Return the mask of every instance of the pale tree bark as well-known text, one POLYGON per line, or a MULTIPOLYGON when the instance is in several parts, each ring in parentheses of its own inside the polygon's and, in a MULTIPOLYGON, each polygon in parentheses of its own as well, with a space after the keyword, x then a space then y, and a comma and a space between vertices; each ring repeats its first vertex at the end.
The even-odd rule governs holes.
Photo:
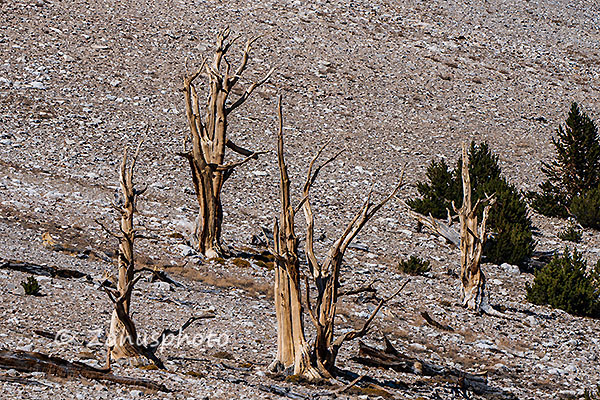
POLYGON ((486 280, 480 264, 484 245, 487 237, 486 228, 489 212, 495 201, 494 196, 489 196, 482 201, 485 205, 483 210, 482 219, 478 224, 477 210, 480 200, 473 207, 471 202, 472 191, 469 173, 469 159, 466 144, 462 145, 462 164, 463 204, 459 210, 453 205, 454 210, 458 214, 460 223, 460 235, 461 267, 460 276, 462 288, 461 293, 463 307, 479 312, 490 312, 491 308, 488 303, 487 293, 485 289, 486 280))
POLYGON ((137 198, 146 191, 147 187, 138 190, 133 183, 134 171, 142 143, 140 142, 129 164, 128 151, 126 147, 120 168, 119 179, 121 193, 117 201, 113 202, 113 208, 119 212, 119 233, 115 233, 100 222, 96 220, 107 233, 119 240, 119 247, 117 255, 118 271, 118 278, 110 277, 116 284, 116 290, 103 286, 114 307, 111 317, 110 328, 107 340, 107 350, 106 368, 110 369, 111 359, 135 357, 145 357, 161 369, 165 369, 164 364, 155 354, 158 349, 167 337, 180 334, 195 321, 215 317, 212 312, 190 317, 177 331, 166 327, 159 336, 149 344, 140 343, 135 325, 130 315, 131 295, 135 285, 142 275, 135 277, 136 273, 151 272, 153 276, 170 283, 178 284, 163 273, 145 268, 135 270, 134 247, 136 239, 147 239, 152 238, 145 234, 134 226, 134 216, 137 211, 136 206, 137 198))
POLYGON ((81 378, 113 382, 122 385, 132 385, 148 389, 152 391, 159 391, 168 392, 169 390, 161 383, 155 382, 142 378, 136 378, 110 374, 110 369, 92 367, 84 363, 76 361, 72 362, 58 357, 35 352, 0 350, 0 369, 10 369, 28 373, 35 372, 41 372, 45 374, 63 379, 68 378, 81 378))
POLYGON ((335 373, 335 362, 339 349, 344 342, 364 336, 367 332, 372 321, 385 302, 400 292, 401 288, 390 297, 381 301, 360 329, 350 331, 336 338, 334 336, 335 319, 339 285, 340 270, 345 251, 351 242, 377 211, 395 195, 402 185, 402 179, 390 194, 377 204, 371 202, 372 188, 362 207, 329 251, 323 262, 318 261, 313 248, 314 236, 314 219, 310 199, 310 189, 321 169, 336 158, 339 152, 319 166, 314 166, 327 144, 321 148, 309 164, 307 179, 304 186, 302 199, 295 209, 290 203, 290 182, 284 157, 281 103, 280 97, 278 110, 279 116, 278 155, 280 173, 281 213, 281 228, 276 220, 274 230, 274 249, 270 250, 275 256, 276 264, 274 290, 275 304, 278 326, 278 348, 276 360, 271 365, 271 370, 278 370, 292 368, 294 373, 310 380, 331 378, 335 373), (297 251, 298 243, 294 230, 295 211, 303 209, 307 225, 306 240, 306 252, 309 270, 304 276, 305 286, 304 297, 301 292, 301 274, 297 251), (303 325, 303 306, 306 306, 316 330, 316 336, 311 348, 307 342, 303 325), (311 306, 310 280, 316 288, 315 305, 311 306))
POLYGON ((310 356, 310 348, 305 337, 303 322, 303 311, 300 282, 300 267, 298 255, 298 240, 295 233, 295 212, 290 200, 290 182, 284 158, 281 100, 279 100, 278 112, 279 116, 279 128, 277 152, 280 177, 281 227, 276 219, 274 226, 274 248, 272 253, 276 256, 274 290, 274 294, 277 322, 277 357, 270 367, 271 371, 277 371, 293 366, 293 373, 312 379, 319 379, 322 375, 312 364, 310 356))
POLYGON ((184 90, 186 112, 190 133, 184 144, 184 151, 178 154, 188 159, 192 175, 193 184, 199 206, 199 212, 192 237, 199 252, 210 258, 222 255, 221 238, 221 228, 223 216, 221 193, 224 183, 231 175, 235 167, 242 165, 264 153, 247 150, 233 143, 228 137, 228 116, 245 102, 256 88, 265 83, 273 73, 272 68, 264 78, 249 85, 245 91, 234 101, 229 102, 229 96, 247 67, 250 49, 257 38, 248 40, 242 54, 240 63, 236 70, 232 70, 226 54, 236 39, 228 40, 231 31, 227 28, 218 35, 216 48, 212 62, 203 61, 199 69, 184 78, 184 90), (208 77, 208 95, 203 113, 195 81, 204 72, 208 77), (246 158, 224 164, 226 147, 246 158))
POLYGON ((403 201, 409 215, 414 218, 423 226, 429 229, 434 234, 443 237, 449 243, 460 249, 460 234, 453 226, 453 220, 448 209, 448 217, 447 222, 435 219, 432 215, 426 216, 418 213, 413 210, 403 201))
POLYGON ((105 289, 114 305, 107 342, 108 349, 107 360, 107 366, 110 366, 110 359, 144 356, 151 360, 161 368, 164 368, 161 361, 139 343, 135 326, 130 317, 131 294, 135 284, 139 278, 134 279, 135 270, 134 247, 135 240, 142 237, 134 227, 134 215, 136 211, 137 197, 145 192, 146 188, 139 190, 134 187, 133 178, 135 166, 142 143, 140 142, 128 166, 128 151, 125 149, 120 169, 119 179, 121 195, 118 201, 112 205, 118 210, 120 217, 119 226, 120 234, 112 234, 119 239, 119 246, 117 259, 118 267, 117 290, 112 291, 105 289))

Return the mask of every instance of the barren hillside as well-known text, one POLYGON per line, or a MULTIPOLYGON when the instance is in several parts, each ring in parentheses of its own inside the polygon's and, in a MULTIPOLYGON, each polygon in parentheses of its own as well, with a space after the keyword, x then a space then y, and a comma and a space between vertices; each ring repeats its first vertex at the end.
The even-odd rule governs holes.
MULTIPOLYGON (((177 155, 187 130, 181 86, 183 75, 209 57, 217 33, 226 26, 242 36, 232 53, 241 52, 244 39, 259 34, 243 85, 275 68, 275 74, 230 119, 229 134, 236 143, 268 153, 238 169, 225 186, 223 240, 236 250, 252 247, 252 237, 271 225, 278 210, 278 173, 275 157, 277 93, 283 95, 287 157, 296 202, 313 152, 330 138, 329 154, 344 148, 344 154, 324 170, 314 189, 318 251, 325 251, 341 232, 374 182, 376 195, 383 195, 398 179, 404 165, 408 184, 368 225, 356 241, 369 247, 349 250, 345 257, 346 286, 357 287, 378 278, 379 296, 389 295, 407 279, 396 268, 398 260, 414 253, 433 262, 428 277, 416 277, 378 316, 365 342, 382 347, 384 335, 406 354, 446 367, 475 372, 487 371, 490 391, 470 397, 535 399, 576 398, 599 381, 600 326, 597 321, 525 302, 525 284, 534 278, 500 266, 484 265, 493 304, 502 306, 511 320, 475 315, 458 306, 459 282, 452 272, 459 268, 460 252, 426 232, 418 232, 400 200, 415 196, 414 183, 424 179, 425 168, 433 158, 455 163, 463 141, 487 141, 500 159, 505 176, 520 189, 535 189, 542 180, 540 163, 553 155, 551 139, 575 100, 598 122, 600 117, 600 10, 596 1, 317 1, 119 1, 0 0, 0 262, 11 260, 78 270, 94 279, 39 278, 43 297, 25 296, 19 284, 29 274, 0 269, 0 348, 33 350, 99 366, 104 363, 106 337, 112 305, 98 284, 106 270, 115 271, 108 258, 118 245, 94 220, 116 227, 110 203, 117 187, 117 172, 124 146, 135 145, 148 129, 135 180, 150 187, 139 203, 139 218, 158 238, 138 244, 138 263, 166 271, 186 288, 142 280, 134 293, 133 316, 140 331, 148 336, 183 323, 189 316, 212 308, 217 318, 198 322, 185 331, 206 341, 164 346, 160 353, 169 371, 148 370, 125 362, 114 367, 117 374, 147 378, 165 384, 172 393, 157 393, 121 385, 0 370, 0 398, 57 399, 173 398, 182 399, 280 398, 328 398, 336 388, 275 380, 264 371, 275 355, 275 315, 270 286, 274 272, 263 263, 237 259, 206 261, 191 255, 185 241, 198 210, 186 161, 177 155), (41 241, 46 231, 58 242, 87 252, 55 251, 41 241), (451 333, 424 322, 422 311, 454 329, 451 333), (67 345, 50 337, 66 329, 74 337, 67 345)), ((392 398, 463 399, 458 386, 446 380, 366 367, 351 360, 359 346, 354 342, 341 350, 340 368, 373 377, 392 398)), ((357 326, 378 303, 364 295, 340 303, 339 330, 357 326)), ((533 215, 538 250, 550 250, 566 245, 556 235, 566 222, 533 215)), ((588 230, 578 247, 590 261, 600 258, 599 232, 588 230)), ((337 398, 376 398, 386 393, 351 388, 337 398)))

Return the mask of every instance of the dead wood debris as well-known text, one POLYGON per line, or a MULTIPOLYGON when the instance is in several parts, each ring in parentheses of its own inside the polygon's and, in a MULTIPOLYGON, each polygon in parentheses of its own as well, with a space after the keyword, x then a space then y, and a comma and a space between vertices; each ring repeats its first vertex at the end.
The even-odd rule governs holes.
POLYGON ((23 272, 35 275, 72 279, 86 278, 89 282, 93 279, 90 275, 74 270, 61 268, 53 266, 36 264, 27 262, 7 260, 4 260, 0 262, 0 269, 5 269, 23 272))
POLYGON ((402 354, 396 349, 387 338, 384 338, 385 342, 385 347, 383 351, 359 341, 359 356, 352 359, 364 365, 392 369, 398 372, 406 372, 418 375, 431 376, 442 376, 449 379, 461 388, 470 389, 477 394, 483 394, 497 391, 487 385, 487 371, 474 374, 466 372, 453 368, 438 366, 422 360, 402 354))
POLYGON ((116 375, 112 374, 109 370, 96 368, 80 362, 71 362, 64 359, 35 352, 3 350, 0 353, 0 368, 5 369, 13 369, 23 372, 43 372, 50 375, 62 378, 83 378, 108 381, 120 384, 141 387, 157 391, 167 392, 169 391, 163 384, 154 382, 143 378, 135 378, 116 375))
POLYGON ((179 282, 174 280, 164 271, 162 271, 157 269, 153 269, 146 267, 134 270, 136 273, 143 272, 150 272, 152 275, 151 282, 162 281, 173 285, 181 288, 185 288, 185 285, 179 282))
POLYGON ((454 330, 453 328, 448 325, 445 325, 438 322, 434 320, 433 319, 426 311, 424 311, 419 314, 425 319, 425 320, 428 324, 432 325, 432 326, 442 330, 447 331, 453 332, 454 330))
POLYGON ((444 238, 451 244, 458 248, 460 247, 460 233, 456 229, 452 227, 452 221, 449 216, 448 224, 434 218, 430 214, 428 217, 418 213, 413 210, 405 203, 403 203, 406 207, 410 216, 417 220, 421 224, 429 229, 434 234, 444 238))

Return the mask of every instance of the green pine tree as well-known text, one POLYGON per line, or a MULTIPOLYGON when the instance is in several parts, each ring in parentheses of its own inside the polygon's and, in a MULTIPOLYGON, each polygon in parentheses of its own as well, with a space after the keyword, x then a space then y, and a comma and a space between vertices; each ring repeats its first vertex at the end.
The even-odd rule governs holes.
POLYGON ((543 163, 542 171, 548 179, 540 185, 541 193, 530 192, 528 196, 531 201, 531 206, 541 214, 549 216, 566 217, 572 201, 576 198, 582 196, 599 185, 600 181, 600 142, 598 136, 598 130, 593 120, 580 110, 578 104, 574 102, 571 107, 565 126, 560 126, 557 133, 557 137, 552 139, 556 152, 556 159, 548 163, 543 163))
MULTIPOLYGON (((487 195, 496 193, 496 203, 490 211, 488 226, 494 234, 488 241, 484 253, 487 261, 499 264, 504 262, 522 265, 532 254, 534 243, 532 236, 531 221, 527 214, 526 204, 518 190, 501 176, 501 169, 498 163, 498 157, 493 154, 486 143, 478 145, 472 142, 469 151, 470 166, 469 173, 473 190, 473 203, 487 195)), ((444 161, 437 162, 433 161, 429 166, 426 173, 427 181, 418 183, 417 188, 420 197, 407 202, 410 207, 421 214, 433 216, 437 218, 445 218, 449 209, 453 215, 452 201, 457 207, 461 206, 463 194, 461 173, 462 162, 460 158, 455 168, 451 171, 444 161)))
POLYGON ((446 218, 448 209, 452 211, 452 200, 457 205, 462 195, 462 184, 457 185, 458 182, 454 171, 450 171, 448 166, 444 160, 437 162, 433 160, 427 169, 426 174, 427 181, 417 183, 417 190, 421 198, 410 199, 407 203, 415 211, 425 215, 431 215, 436 218, 446 218))
POLYGON ((533 285, 527 285, 527 300, 532 303, 540 305, 546 304, 574 315, 596 317, 600 317, 600 288, 598 279, 600 268, 598 263, 591 271, 587 272, 587 262, 576 249, 572 253, 565 247, 564 255, 553 257, 553 260, 536 273, 533 285))

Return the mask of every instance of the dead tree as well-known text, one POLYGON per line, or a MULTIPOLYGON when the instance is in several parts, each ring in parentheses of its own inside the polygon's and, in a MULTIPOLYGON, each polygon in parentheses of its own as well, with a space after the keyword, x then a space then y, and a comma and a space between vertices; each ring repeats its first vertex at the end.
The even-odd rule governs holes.
POLYGON ((373 347, 359 341, 359 353, 357 357, 353 357, 353 360, 362 364, 369 366, 394 370, 399 372, 408 373, 424 376, 442 376, 447 380, 457 385, 463 389, 468 389, 472 390, 477 394, 486 394, 499 392, 498 390, 488 386, 487 371, 473 374, 451 367, 447 367, 436 365, 424 360, 412 357, 397 350, 388 339, 384 337, 385 346, 384 350, 373 347))
POLYGON ((199 206, 199 213, 192 238, 200 252, 209 258, 213 258, 222 254, 221 241, 221 228, 223 215, 221 199, 221 193, 223 185, 233 172, 234 168, 240 166, 264 153, 247 150, 235 144, 227 136, 229 114, 241 106, 249 97, 255 89, 266 82, 273 72, 272 68, 263 79, 253 83, 234 101, 229 102, 229 97, 247 67, 251 47, 257 38, 248 39, 242 54, 239 66, 233 71, 226 54, 236 39, 228 40, 231 31, 227 28, 218 35, 216 49, 211 64, 204 60, 198 70, 184 78, 184 90, 186 112, 190 133, 184 144, 184 151, 178 154, 188 160, 191 170, 193 184, 199 206), (209 94, 204 109, 204 118, 201 109, 201 101, 194 81, 204 72, 208 77, 209 94), (224 164, 226 148, 232 150, 245 158, 224 164))
POLYGON ((460 235, 461 267, 460 276, 462 287, 461 297, 463 306, 471 310, 488 313, 492 310, 487 301, 487 294, 485 290, 485 277, 480 265, 484 245, 487 237, 486 228, 489 212, 495 201, 494 196, 488 196, 482 202, 478 201, 473 208, 471 200, 471 185, 469 173, 469 158, 467 152, 466 144, 462 145, 462 168, 463 202, 462 206, 459 210, 453 205, 454 211, 458 214, 460 223, 460 235), (480 203, 485 203, 481 220, 479 224, 477 210, 480 203))
MULTIPOLYGON (((120 214, 119 226, 120 234, 114 233, 99 222, 105 231, 119 240, 119 247, 117 255, 118 271, 116 290, 103 286, 114 306, 107 343, 108 348, 107 357, 107 368, 110 368, 110 358, 144 357, 151 361, 159 368, 164 369, 164 365, 155 353, 167 336, 180 333, 196 320, 215 317, 212 313, 191 317, 187 320, 179 330, 165 329, 158 338, 147 345, 139 342, 136 328, 130 314, 131 295, 135 285, 142 276, 134 277, 136 273, 148 271, 147 267, 135 270, 134 245, 136 239, 149 238, 134 227, 134 215, 137 211, 136 207, 137 197, 145 192, 147 188, 136 189, 133 182, 134 169, 142 143, 141 141, 128 166, 128 152, 126 147, 120 169, 119 180, 121 192, 119 200, 112 205, 120 214)), ((163 281, 167 279, 166 275, 154 271, 153 276, 162 277, 163 281)))
POLYGON ((278 330, 277 335, 278 349, 276 358, 269 368, 273 371, 279 371, 283 369, 293 369, 293 373, 311 380, 331 378, 335 373, 335 362, 339 349, 344 342, 364 336, 367 332, 372 321, 385 302, 397 294, 399 290, 389 298, 381 300, 376 308, 360 329, 347 332, 335 338, 334 332, 337 302, 340 296, 339 289, 340 271, 345 251, 350 243, 378 210, 394 196, 402 185, 402 179, 390 194, 377 204, 371 202, 372 188, 359 211, 336 242, 332 246, 324 260, 319 262, 313 249, 314 227, 314 220, 310 199, 310 190, 321 168, 335 159, 340 153, 335 155, 316 168, 315 164, 327 144, 320 149, 310 163, 302 199, 297 207, 292 206, 290 199, 290 182, 284 158, 282 110, 280 97, 278 106, 279 122, 278 144, 277 148, 280 177, 280 188, 281 210, 280 223, 276 220, 274 226, 274 247, 271 251, 276 260, 274 291, 278 330), (303 297, 301 290, 301 273, 298 255, 298 240, 295 233, 294 216, 301 206, 307 222, 306 243, 306 252, 309 270, 304 276, 305 292, 303 297), (311 348, 306 339, 303 324, 303 310, 305 306, 316 329, 316 337, 311 348), (315 305, 311 304, 310 279, 316 288, 315 305))
POLYGON ((105 288, 114 306, 107 343, 109 350, 107 356, 107 365, 110 365, 111 355, 114 359, 129 357, 146 356, 161 365, 160 361, 139 346, 135 326, 130 317, 130 310, 131 294, 137 279, 134 279, 135 270, 134 251, 134 241, 142 236, 134 229, 134 215, 136 211, 136 205, 137 197, 145 192, 146 188, 139 190, 134 187, 133 179, 134 169, 142 143, 141 141, 128 166, 128 151, 125 149, 120 169, 119 179, 121 195, 117 203, 112 204, 118 210, 120 217, 119 226, 121 234, 113 234, 110 230, 106 230, 119 239, 119 247, 117 255, 118 271, 117 290, 112 292, 105 288))

